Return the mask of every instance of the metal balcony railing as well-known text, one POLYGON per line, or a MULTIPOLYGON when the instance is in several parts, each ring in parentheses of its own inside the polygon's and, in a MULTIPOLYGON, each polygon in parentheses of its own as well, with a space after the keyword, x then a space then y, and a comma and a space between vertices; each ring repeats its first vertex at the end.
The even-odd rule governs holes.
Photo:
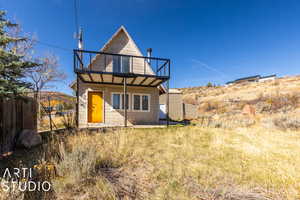
POLYGON ((84 50, 74 50, 74 73, 94 73, 111 74, 122 77, 138 75, 163 78, 167 80, 170 78, 170 59, 161 58, 153 57, 149 57, 130 55, 109 53, 105 52, 90 51, 84 50))

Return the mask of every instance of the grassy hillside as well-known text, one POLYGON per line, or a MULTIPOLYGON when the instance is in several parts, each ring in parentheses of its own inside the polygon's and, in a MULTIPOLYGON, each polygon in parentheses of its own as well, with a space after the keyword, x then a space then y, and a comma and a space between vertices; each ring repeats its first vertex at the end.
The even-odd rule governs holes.
POLYGON ((199 87, 181 88, 184 94, 185 100, 190 100, 190 98, 198 101, 205 101, 210 99, 221 100, 240 100, 247 101, 254 100, 263 95, 269 95, 286 94, 290 94, 299 93, 300 81, 300 76, 292 76, 290 77, 286 77, 278 78, 274 81, 259 82, 247 83, 236 84, 228 86, 221 86, 211 87, 203 86, 199 87))
POLYGON ((233 126, 237 125, 238 126, 242 125, 249 126, 255 124, 259 124, 263 126, 282 128, 289 128, 296 129, 300 128, 300 76, 296 76, 292 77, 286 77, 277 79, 274 81, 251 83, 237 84, 229 86, 205 87, 182 88, 184 101, 190 103, 198 105, 199 120, 210 118, 214 120, 216 125, 223 127, 233 126))
POLYGON ((66 104, 75 104, 76 98, 76 97, 70 95, 64 94, 66 93, 56 92, 48 91, 44 91, 42 92, 41 93, 41 98, 42 102, 45 102, 45 105, 48 101, 48 97, 49 97, 51 101, 57 101, 58 103, 62 103, 64 102, 66 104))

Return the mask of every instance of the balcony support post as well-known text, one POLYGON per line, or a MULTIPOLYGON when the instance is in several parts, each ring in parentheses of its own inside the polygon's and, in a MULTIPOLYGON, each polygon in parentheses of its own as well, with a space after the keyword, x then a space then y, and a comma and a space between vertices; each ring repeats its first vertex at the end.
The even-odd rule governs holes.
POLYGON ((169 87, 170 73, 170 59, 168 62, 168 77, 169 77, 167 81, 167 126, 169 126, 169 119, 170 121, 169 114, 169 87))
POLYGON ((167 110, 166 114, 167 122, 167 128, 169 125, 169 80, 167 80, 167 95, 166 93, 167 97, 167 110))
POLYGON ((127 97, 126 99, 127 90, 127 80, 125 76, 123 81, 124 83, 124 101, 123 99, 124 103, 123 101, 124 109, 124 127, 127 127, 127 105, 126 107, 127 103, 127 97))
POLYGON ((76 75, 76 79, 77 77, 76 82, 76 127, 79 128, 79 83, 80 85, 79 81, 80 81, 77 72, 76 75))

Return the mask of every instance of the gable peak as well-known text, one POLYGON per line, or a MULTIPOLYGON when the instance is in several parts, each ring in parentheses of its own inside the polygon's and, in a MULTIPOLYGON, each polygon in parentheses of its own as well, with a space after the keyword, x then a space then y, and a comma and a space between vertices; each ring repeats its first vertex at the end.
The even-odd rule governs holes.
POLYGON ((139 56, 143 56, 140 50, 136 44, 135 42, 127 31, 124 25, 121 25, 118 29, 112 36, 105 44, 100 51, 105 51, 107 48, 118 35, 122 32, 126 35, 127 38, 133 42, 133 44, 137 50, 139 55, 139 56))

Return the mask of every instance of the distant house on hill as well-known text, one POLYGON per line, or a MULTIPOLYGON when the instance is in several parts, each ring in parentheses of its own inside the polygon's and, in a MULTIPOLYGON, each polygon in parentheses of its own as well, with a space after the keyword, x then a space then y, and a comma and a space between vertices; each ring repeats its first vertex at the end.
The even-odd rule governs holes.
POLYGON ((276 74, 272 74, 274 75, 264 76, 262 76, 259 80, 259 82, 262 82, 271 80, 275 80, 276 78, 276 74))
POLYGON ((227 82, 226 85, 230 85, 235 84, 249 82, 262 82, 271 80, 275 80, 276 78, 276 74, 272 74, 274 75, 264 76, 257 75, 253 76, 245 77, 237 79, 236 80, 227 82))

